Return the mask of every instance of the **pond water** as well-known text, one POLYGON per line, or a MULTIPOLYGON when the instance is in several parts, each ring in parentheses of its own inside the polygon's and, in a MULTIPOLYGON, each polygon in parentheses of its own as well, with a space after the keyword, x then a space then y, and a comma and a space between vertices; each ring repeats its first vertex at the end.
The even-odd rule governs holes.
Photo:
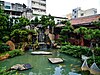
POLYGON ((24 64, 29 63, 32 67, 32 69, 27 70, 23 71, 19 71, 19 72, 24 73, 27 75, 84 75, 82 74, 77 73, 80 71, 81 61, 79 59, 75 58, 72 57, 61 53, 60 54, 58 50, 52 50, 53 54, 51 55, 31 55, 31 52, 26 52, 24 55, 20 56, 15 56, 17 57, 7 59, 3 61, 0 61, 0 67, 7 66, 5 67, 9 68, 14 65, 17 64, 24 64), (63 63, 55 64, 51 64, 48 60, 49 57, 59 57, 63 59, 64 61, 63 63))

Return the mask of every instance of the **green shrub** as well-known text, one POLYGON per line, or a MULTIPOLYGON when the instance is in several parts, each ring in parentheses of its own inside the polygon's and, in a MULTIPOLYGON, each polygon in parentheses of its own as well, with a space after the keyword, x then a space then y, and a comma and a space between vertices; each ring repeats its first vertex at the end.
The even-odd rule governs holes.
POLYGON ((2 53, 10 50, 10 47, 8 45, 4 44, 0 44, 0 52, 2 53))
POLYGON ((65 45, 67 46, 62 46, 61 48, 61 52, 71 55, 75 57, 81 57, 81 55, 85 55, 90 56, 92 54, 90 48, 86 47, 79 46, 69 45, 65 45))
POLYGON ((12 51, 9 51, 10 58, 11 57, 13 57, 19 55, 23 55, 24 53, 22 50, 16 49, 12 51))
POLYGON ((94 49, 94 53, 97 57, 98 56, 100 55, 100 47, 95 47, 94 49))
POLYGON ((9 36, 4 36, 2 39, 3 42, 7 42, 9 40, 9 36))
MULTIPOLYGON (((91 66, 94 61, 93 56, 93 54, 90 48, 81 46, 67 45, 66 46, 62 46, 61 48, 61 52, 66 53, 64 54, 68 54, 74 57, 78 57, 81 58, 81 55, 85 55, 90 57, 92 58, 88 59, 88 62, 90 66, 91 66)), ((100 63, 100 47, 96 47, 95 49, 94 47, 94 51, 95 61, 98 66, 100 63)), ((100 67, 100 66, 99 65, 99 67, 100 67)))
MULTIPOLYGON (((95 56, 95 61, 98 66, 99 68, 100 66, 100 56, 95 56)), ((90 59, 87 60, 87 61, 89 64, 90 67, 94 62, 93 56, 91 56, 90 59)))

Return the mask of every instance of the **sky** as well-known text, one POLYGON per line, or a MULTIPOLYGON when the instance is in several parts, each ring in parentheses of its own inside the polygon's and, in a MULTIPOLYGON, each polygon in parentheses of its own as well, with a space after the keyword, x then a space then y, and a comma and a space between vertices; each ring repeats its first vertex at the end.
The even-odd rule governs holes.
MULTIPOLYGON (((66 16, 66 14, 68 14, 72 12, 72 9, 79 7, 81 7, 82 10, 86 10, 92 8, 96 8, 97 9, 97 13, 100 14, 100 0, 46 0, 47 5, 46 9, 47 7, 46 11, 47 9, 47 14, 51 14, 53 16, 66 16)), ((24 4, 28 5, 27 1, 29 0, 2 0, 5 1, 13 3, 26 3, 24 4)))

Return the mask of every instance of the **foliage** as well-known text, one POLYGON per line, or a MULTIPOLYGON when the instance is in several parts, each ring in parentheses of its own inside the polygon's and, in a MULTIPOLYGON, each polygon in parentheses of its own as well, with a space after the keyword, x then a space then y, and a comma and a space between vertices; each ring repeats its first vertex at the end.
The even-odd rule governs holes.
POLYGON ((0 67, 0 75, 26 75, 22 73, 19 73, 15 70, 7 70, 7 68, 5 67, 0 67))
MULTIPOLYGON (((100 56, 95 56, 95 61, 98 66, 99 68, 100 66, 100 56)), ((89 63, 90 67, 94 62, 93 56, 91 56, 90 59, 87 60, 87 62, 89 63)))
POLYGON ((34 24, 36 27, 39 23, 40 25, 38 17, 34 17, 36 18, 33 20, 31 20, 31 24, 34 24))
POLYGON ((13 57, 19 55, 23 55, 24 53, 22 50, 16 49, 12 51, 10 51, 7 53, 11 56, 9 57, 13 57))
POLYGON ((73 27, 72 27, 70 22, 68 20, 65 24, 65 25, 61 30, 60 35, 61 33, 60 38, 60 39, 62 42, 66 42, 69 37, 70 37, 70 33, 74 32, 73 31, 73 27))
POLYGON ((12 32, 11 33, 11 37, 14 37, 12 38, 16 41, 14 42, 26 41, 27 40, 28 32, 30 31, 26 30, 16 29, 12 32))
POLYGON ((21 29, 30 24, 30 22, 27 18, 23 17, 20 17, 18 20, 20 21, 14 25, 13 28, 14 29, 21 29))
POLYGON ((4 36, 2 39, 3 42, 7 42, 9 40, 9 36, 4 36))
POLYGON ((98 29, 88 29, 84 35, 84 38, 87 39, 91 39, 100 38, 100 30, 98 29))
POLYGON ((75 29, 74 32, 80 34, 85 34, 87 30, 87 28, 85 27, 82 27, 75 29))
POLYGON ((0 43, 0 52, 2 53, 10 50, 10 47, 7 45, 2 43, 1 45, 0 43))
POLYGON ((86 47, 79 46, 69 45, 65 45, 67 46, 62 46, 61 48, 61 52, 63 52, 63 53, 71 55, 75 57, 81 57, 81 55, 91 55, 91 51, 90 48, 86 47))
POLYGON ((2 12, 4 11, 0 10, 0 37, 1 35, 0 39, 1 38, 9 33, 8 28, 9 24, 8 26, 8 22, 9 16, 2 12))
POLYGON ((48 26, 52 27, 53 26, 55 25, 54 17, 50 15, 46 16, 47 15, 44 15, 41 17, 40 24, 42 24, 44 28, 48 26))
MULTIPOLYGON (((68 54, 74 57, 77 57, 81 58, 81 55, 85 55, 90 57, 90 59, 88 59, 88 62, 91 66, 94 61, 93 56, 93 54, 90 48, 86 47, 79 46, 67 45, 66 46, 62 46, 61 48, 61 52, 67 54, 68 54)), ((100 62, 100 47, 96 47, 95 49, 94 47, 94 51, 95 61, 98 66, 100 62)))
POLYGON ((98 21, 94 21, 93 20, 92 25, 95 25, 97 29, 100 29, 100 19, 99 17, 98 21))

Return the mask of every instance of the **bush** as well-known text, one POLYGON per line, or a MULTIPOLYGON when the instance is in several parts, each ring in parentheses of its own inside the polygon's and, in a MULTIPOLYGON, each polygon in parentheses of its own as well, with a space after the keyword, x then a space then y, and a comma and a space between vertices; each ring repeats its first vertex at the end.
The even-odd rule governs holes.
POLYGON ((7 36, 5 36, 2 38, 3 42, 7 42, 9 39, 9 37, 7 36))
POLYGON ((10 47, 8 45, 4 44, 0 44, 0 52, 2 53, 10 50, 10 47))
POLYGON ((92 54, 90 48, 86 47, 79 46, 69 45, 65 45, 67 46, 62 46, 61 48, 61 52, 71 55, 75 57, 81 57, 81 55, 85 55, 90 56, 92 54))
POLYGON ((24 53, 22 50, 16 49, 12 51, 8 51, 10 52, 8 54, 11 56, 9 57, 13 57, 19 55, 23 55, 24 53))
MULTIPOLYGON (((85 55, 90 57, 90 59, 88 59, 89 66, 90 64, 91 66, 94 61, 93 56, 93 54, 90 48, 81 46, 67 45, 66 46, 62 46, 61 48, 61 52, 66 53, 64 54, 68 54, 74 57, 78 57, 81 58, 81 55, 85 55)), ((100 63, 100 47, 96 47, 95 49, 94 47, 94 51, 95 61, 98 66, 100 63)), ((100 67, 100 66, 99 65, 99 67, 100 67)))
POLYGON ((100 55, 100 47, 95 47, 94 49, 94 53, 97 57, 98 56, 100 55))

